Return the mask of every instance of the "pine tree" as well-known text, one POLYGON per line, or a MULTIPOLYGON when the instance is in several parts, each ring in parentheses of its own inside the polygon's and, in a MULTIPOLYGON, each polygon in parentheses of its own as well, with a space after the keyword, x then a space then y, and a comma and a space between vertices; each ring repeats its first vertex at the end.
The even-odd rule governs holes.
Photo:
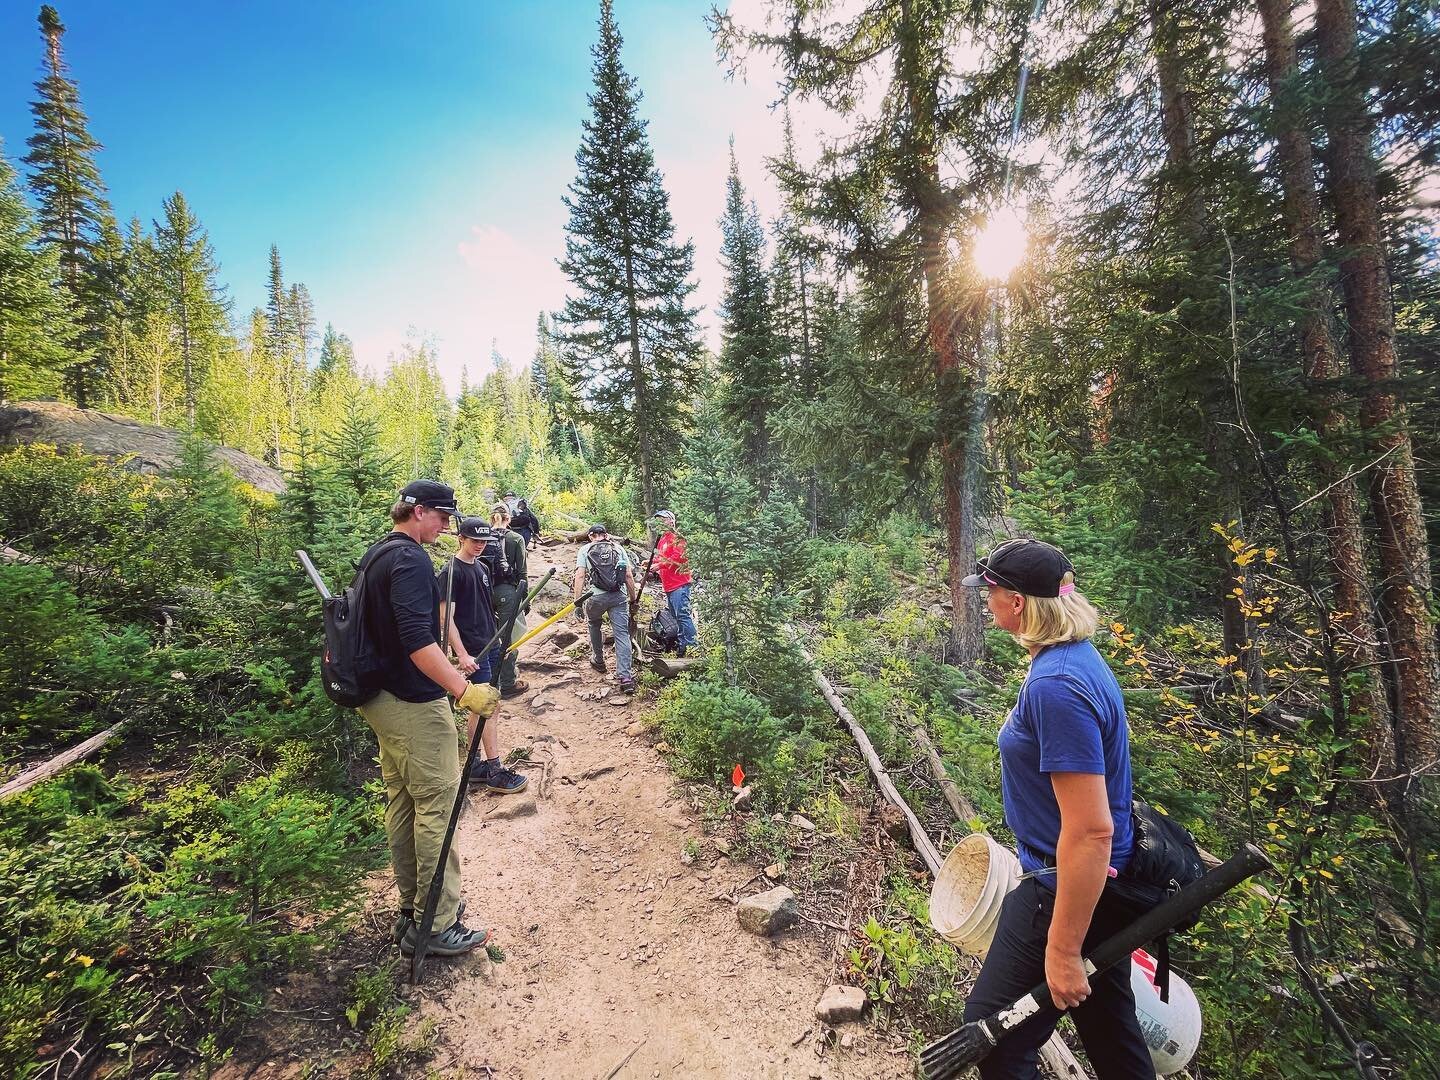
POLYGON ((612 0, 601 0, 600 37, 592 51, 594 84, 577 159, 578 174, 565 201, 570 213, 563 269, 573 287, 558 320, 567 369, 582 394, 582 406, 598 433, 638 474, 646 520, 656 509, 656 497, 679 456, 701 348, 690 298, 693 243, 677 244, 667 198, 638 109, 642 95, 620 61, 621 36, 614 18, 612 0))
POLYGON ((0 148, 0 403, 18 399, 55 397, 59 392, 62 370, 71 357, 70 344, 77 332, 63 294, 56 289, 60 263, 54 250, 39 244, 40 232, 17 184, 16 175, 0 148))
POLYGON ((228 302, 217 279, 219 269, 207 234, 195 216, 181 192, 176 192, 164 202, 164 222, 155 222, 155 244, 159 274, 169 316, 177 335, 186 414, 189 424, 194 425, 199 387, 208 377, 219 356, 228 321, 228 302))
POLYGON ((442 463, 450 421, 450 405, 430 346, 422 343, 419 347, 407 345, 399 357, 393 357, 379 389, 380 444, 384 454, 395 462, 397 469, 410 479, 437 476, 442 463))
POLYGON ((99 350, 104 320, 103 279, 96 266, 94 249, 102 224, 112 216, 94 156, 103 147, 91 136, 76 84, 68 77, 60 43, 65 29, 54 6, 42 5, 38 22, 46 44, 46 76, 35 85, 39 96, 31 105, 36 131, 27 141, 29 152, 23 160, 30 170, 29 184, 38 202, 38 218, 44 241, 57 251, 61 281, 74 305, 81 332, 67 376, 70 393, 82 408, 100 399, 106 380, 103 356, 99 350))
POLYGON ((754 203, 746 199, 732 140, 725 213, 721 221, 721 263, 726 274, 719 313, 723 321, 723 342, 720 359, 726 380, 722 401, 725 418, 742 433, 746 464, 762 499, 767 496, 773 481, 774 464, 769 426, 782 389, 777 339, 772 322, 768 277, 765 270, 765 235, 754 203))
POLYGON ((387 512, 399 487, 395 460, 382 446, 381 421, 372 404, 363 398, 351 400, 337 430, 325 437, 317 468, 316 497, 319 524, 316 535, 317 564, 337 580, 349 580, 350 569, 369 544, 387 531, 387 512))
MULTIPOLYGON (((808 207, 841 247, 841 258, 860 272, 870 313, 864 325, 870 344, 885 353, 895 393, 922 395, 931 405, 921 448, 913 430, 897 430, 893 455, 921 449, 910 461, 922 470, 931 453, 938 458, 952 601, 950 656, 963 665, 977 662, 983 652, 984 611, 979 595, 959 584, 976 553, 985 400, 979 348, 984 303, 974 275, 951 256, 952 246, 968 239, 979 213, 978 197, 1000 186, 994 123, 988 115, 1014 85, 992 72, 960 69, 966 56, 993 62, 992 49, 975 48, 990 8, 953 0, 908 0, 897 5, 867 5, 841 16, 802 0, 788 0, 775 15, 784 32, 746 29, 718 11, 711 16, 721 53, 737 63, 751 49, 773 54, 781 62, 783 92, 825 103, 845 119, 849 133, 826 148, 823 164, 795 181, 815 192, 808 207), (964 160, 967 176, 952 176, 951 160, 964 160)), ((999 49, 1009 70, 1015 70, 1012 49, 999 49)))
POLYGON ((287 297, 288 321, 292 336, 291 347, 297 353, 302 368, 308 368, 309 352, 314 340, 316 321, 313 301, 307 287, 302 283, 295 283, 290 286, 287 297))

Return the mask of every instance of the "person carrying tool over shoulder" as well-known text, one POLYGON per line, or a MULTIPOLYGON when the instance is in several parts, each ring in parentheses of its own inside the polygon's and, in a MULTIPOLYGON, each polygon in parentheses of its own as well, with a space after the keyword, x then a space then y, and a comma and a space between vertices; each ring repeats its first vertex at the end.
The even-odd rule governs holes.
POLYGON ((528 691, 528 683, 517 678, 518 654, 508 651, 510 644, 524 634, 526 628, 525 611, 519 610, 528 592, 526 548, 523 538, 510 528, 511 511, 503 500, 492 507, 490 518, 491 526, 498 534, 498 539, 491 542, 492 549, 497 549, 491 567, 495 581, 493 588, 497 625, 504 626, 513 612, 515 616, 510 633, 503 643, 505 650, 500 668, 499 688, 502 699, 513 697, 528 691))
MULTIPOLYGON (((497 640, 486 655, 475 655, 495 636, 498 628, 494 614, 490 568, 478 558, 492 537, 492 530, 481 517, 466 517, 459 524, 459 548, 452 567, 448 566, 439 571, 439 579, 454 571, 452 605, 446 617, 450 618, 449 640, 461 671, 472 683, 488 685, 502 661, 503 646, 497 640)), ((523 792, 528 782, 525 777, 504 767, 499 756, 498 715, 491 715, 482 732, 483 760, 477 760, 466 777, 466 783, 472 787, 484 786, 494 793, 505 794, 523 792)), ((467 747, 481 718, 475 712, 467 712, 467 747)))
MULTIPOLYGON (((1082 955, 1133 921, 1135 911, 1104 887, 1130 860, 1133 843, 1131 774, 1126 714, 1118 682, 1089 639, 1097 628, 1099 614, 1075 586, 1074 568, 1061 550, 1036 539, 1012 539, 997 546, 961 584, 987 589, 988 608, 997 627, 1012 634, 1030 652, 1030 668, 1015 705, 998 733, 1005 819, 1017 838, 1023 880, 1004 900, 992 945, 965 1008, 965 1021, 981 1020, 1046 981, 1057 1008, 1069 1009, 1098 1080, 1154 1080, 1155 1070, 1136 1016, 1129 959, 1087 980, 1082 955)), ((1023 1025, 1000 1043, 978 1067, 983 1080, 1025 1080, 1038 1077, 1037 1051, 1054 1030, 1054 1021, 1023 1025)))
MULTIPOLYGON (((381 773, 387 790, 385 825, 401 907, 394 938, 405 953, 415 952, 416 906, 424 906, 460 781, 460 765, 454 718, 445 695, 453 696, 462 708, 483 718, 492 714, 499 702, 495 688, 473 684, 451 664, 441 648, 441 610, 445 594, 423 545, 433 543, 457 513, 452 488, 432 480, 418 480, 406 485, 389 513, 395 528, 382 542, 386 549, 367 559, 369 587, 361 617, 382 667, 376 681, 380 692, 357 709, 378 738, 381 773)), ((434 925, 427 952, 442 956, 457 956, 485 945, 489 931, 468 929, 461 920, 459 856, 452 848, 447 859, 434 925)))
MULTIPOLYGON (((606 673, 601 625, 602 618, 608 612, 614 637, 618 684, 623 693, 633 693, 635 689, 628 608, 639 595, 629 559, 621 545, 610 539, 605 524, 591 524, 588 531, 589 542, 578 551, 573 594, 578 601, 588 582, 596 591, 583 607, 583 614, 588 622, 592 667, 601 674, 606 673)), ((582 614, 581 608, 577 607, 577 616, 582 614)))
POLYGON ((680 625, 681 633, 678 656, 684 657, 688 649, 699 645, 691 600, 692 577, 686 554, 686 541, 677 531, 676 515, 670 510, 656 511, 655 517, 664 523, 665 530, 655 543, 655 562, 668 607, 680 625))

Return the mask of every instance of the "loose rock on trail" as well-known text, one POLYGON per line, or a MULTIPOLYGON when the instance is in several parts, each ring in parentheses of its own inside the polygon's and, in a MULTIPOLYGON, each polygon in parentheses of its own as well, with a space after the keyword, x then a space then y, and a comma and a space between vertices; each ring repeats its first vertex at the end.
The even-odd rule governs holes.
MULTIPOLYGON (((491 928, 507 959, 493 964, 481 955, 427 962, 425 983, 401 992, 435 1028, 435 1052, 425 1067, 441 1074, 506 1078, 714 1077, 807 1080, 811 1078, 895 1078, 911 1075, 912 1059, 898 1040, 876 1037, 867 1023, 844 1025, 845 1045, 816 1016, 817 1005, 834 976, 830 936, 801 923, 763 939, 742 929, 733 900, 774 886, 751 866, 731 862, 706 841, 693 807, 638 723, 642 700, 617 706, 613 673, 606 677, 554 647, 550 631, 522 650, 521 672, 532 692, 503 704, 499 724, 502 753, 515 746, 531 747, 528 791, 516 797, 473 793, 456 831, 469 926, 491 928), (509 807, 533 798, 536 811, 513 815, 509 807)), ((373 875, 369 923, 387 928, 396 905, 388 870, 373 875)), ((543 575, 552 559, 566 578, 573 572, 575 547, 543 548, 532 561, 531 575, 543 575)), ((240 1071, 234 1075, 290 1075, 240 1071)))

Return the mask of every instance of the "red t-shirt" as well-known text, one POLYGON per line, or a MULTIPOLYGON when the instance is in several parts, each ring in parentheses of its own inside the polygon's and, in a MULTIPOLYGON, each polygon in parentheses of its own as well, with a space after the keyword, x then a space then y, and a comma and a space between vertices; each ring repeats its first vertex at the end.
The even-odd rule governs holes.
POLYGON ((691 582, 692 576, 688 568, 688 561, 686 557, 686 541, 674 532, 666 532, 657 540, 655 564, 659 572, 662 588, 667 594, 691 582))

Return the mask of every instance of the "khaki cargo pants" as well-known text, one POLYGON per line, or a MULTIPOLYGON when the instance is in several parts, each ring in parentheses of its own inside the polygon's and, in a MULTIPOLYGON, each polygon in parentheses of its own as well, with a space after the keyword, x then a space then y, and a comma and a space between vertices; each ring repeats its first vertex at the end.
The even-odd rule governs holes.
MULTIPOLYGON (((378 737, 381 770, 387 793, 385 824, 401 907, 415 909, 417 921, 423 911, 460 779, 460 764, 456 724, 447 698, 412 704, 383 691, 358 710, 378 737)), ((437 932, 455 924, 460 894, 460 859, 453 845, 448 856, 434 923, 437 932)))

